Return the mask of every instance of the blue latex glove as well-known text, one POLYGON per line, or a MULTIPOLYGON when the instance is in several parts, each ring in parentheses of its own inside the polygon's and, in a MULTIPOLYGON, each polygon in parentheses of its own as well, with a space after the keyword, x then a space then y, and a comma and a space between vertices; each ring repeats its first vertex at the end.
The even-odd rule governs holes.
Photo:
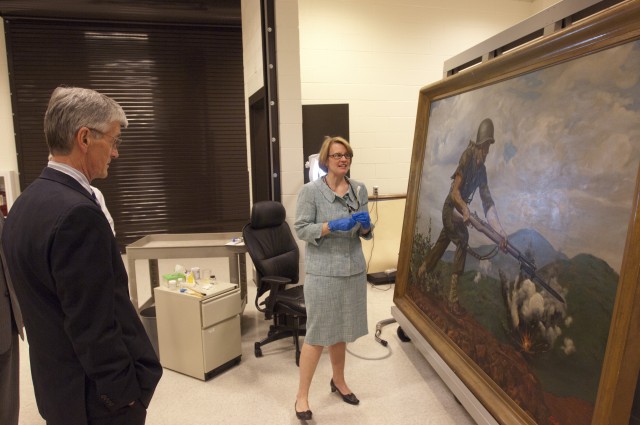
POLYGON ((361 224, 361 226, 364 230, 368 230, 371 226, 370 217, 369 213, 365 211, 360 211, 362 212, 357 212, 353 214, 352 213, 352 218, 357 222, 361 224))
POLYGON ((356 225, 356 221, 350 217, 346 217, 348 218, 344 218, 333 220, 328 222, 329 230, 332 231, 340 230, 341 231, 348 231, 356 225))

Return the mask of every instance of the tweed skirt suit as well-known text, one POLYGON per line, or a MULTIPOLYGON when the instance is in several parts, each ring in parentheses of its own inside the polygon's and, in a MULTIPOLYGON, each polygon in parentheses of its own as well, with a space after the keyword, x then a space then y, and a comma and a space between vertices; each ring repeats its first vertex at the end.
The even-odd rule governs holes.
POLYGON ((351 187, 344 197, 337 196, 322 180, 318 179, 305 185, 299 194, 297 204, 297 213, 294 227, 298 237, 306 242, 304 291, 307 317, 305 342, 312 345, 328 346, 341 342, 351 342, 368 333, 366 295, 366 264, 362 249, 360 238, 371 239, 373 232, 373 226, 367 235, 360 235, 361 227, 359 223, 348 231, 334 231, 321 237, 323 223, 336 219, 348 217, 354 211, 368 211, 368 194, 364 184, 349 179, 351 187))

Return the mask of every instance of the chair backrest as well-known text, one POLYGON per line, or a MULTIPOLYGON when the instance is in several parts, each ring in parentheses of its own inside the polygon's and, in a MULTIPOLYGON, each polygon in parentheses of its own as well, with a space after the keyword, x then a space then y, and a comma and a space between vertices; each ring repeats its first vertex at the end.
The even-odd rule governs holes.
POLYGON ((285 220, 286 212, 282 204, 274 201, 262 201, 254 204, 251 213, 251 221, 243 229, 244 242, 258 274, 258 284, 257 298, 269 290, 269 286, 261 284, 262 276, 280 276, 290 279, 292 283, 299 283, 299 249, 288 224, 285 220))

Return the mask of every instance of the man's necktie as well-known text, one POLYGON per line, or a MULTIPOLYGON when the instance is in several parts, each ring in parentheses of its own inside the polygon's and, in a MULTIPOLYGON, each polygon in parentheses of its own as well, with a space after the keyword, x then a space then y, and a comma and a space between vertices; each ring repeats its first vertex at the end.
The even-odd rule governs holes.
POLYGON ((94 201, 99 207, 100 205, 100 204, 96 196, 94 191, 91 191, 91 194, 94 201))

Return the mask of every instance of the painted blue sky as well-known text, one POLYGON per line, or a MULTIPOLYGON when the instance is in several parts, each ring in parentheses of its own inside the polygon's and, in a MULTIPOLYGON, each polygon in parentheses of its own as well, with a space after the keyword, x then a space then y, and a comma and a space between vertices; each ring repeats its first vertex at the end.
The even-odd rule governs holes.
MULTIPOLYGON (((450 186, 450 177, 457 165, 460 156, 470 140, 475 139, 479 123, 487 117, 494 121, 496 143, 492 145, 487 162, 490 189, 505 231, 509 234, 523 228, 533 228, 543 235, 555 248, 570 257, 580 253, 590 253, 603 259, 619 273, 621 264, 640 157, 640 42, 637 41, 433 103, 429 123, 427 149, 421 183, 417 229, 423 233, 431 217, 435 239, 441 228, 441 208, 450 186)), ((486 244, 487 239, 471 230, 470 245, 486 244)), ((470 209, 482 215, 481 199, 476 195, 470 209)))

